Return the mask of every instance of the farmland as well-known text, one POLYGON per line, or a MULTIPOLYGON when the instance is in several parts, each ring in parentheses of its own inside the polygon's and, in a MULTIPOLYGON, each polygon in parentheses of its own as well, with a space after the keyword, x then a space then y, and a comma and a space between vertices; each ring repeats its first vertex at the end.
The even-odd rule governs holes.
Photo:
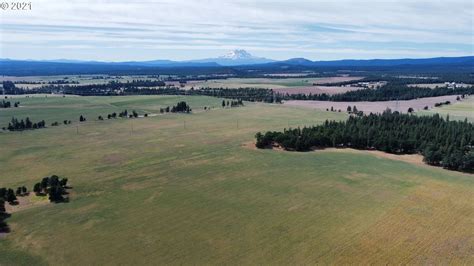
POLYGON ((202 87, 221 88, 236 88, 240 87, 245 88, 256 88, 279 89, 295 89, 312 87, 316 87, 315 84, 333 83, 359 80, 363 77, 356 77, 336 76, 338 77, 316 78, 310 78, 302 77, 282 78, 230 78, 222 80, 194 81, 190 81, 187 85, 187 87, 193 87, 198 88, 202 87))
MULTIPOLYGON (((343 102, 321 101, 309 101, 291 100, 284 103, 286 105, 296 107, 302 107, 321 110, 331 109, 332 106, 335 110, 339 110, 345 111, 348 106, 356 106, 358 110, 368 113, 380 113, 388 108, 395 111, 406 113, 409 108, 413 108, 416 111, 422 111, 425 106, 433 108, 436 103, 449 101, 455 103, 457 96, 441 96, 439 97, 430 97, 404 101, 389 101, 359 102, 343 102)), ((469 107, 469 104, 472 104, 472 99, 461 105, 467 110, 473 110, 472 106, 469 107)), ((470 114, 464 113, 460 115, 468 115, 470 114)))
MULTIPOLYGON (((347 114, 286 105, 246 103, 244 107, 223 109, 220 105, 222 99, 198 96, 47 97, 43 94, 28 98, 18 97, 22 107, 0 110, 0 125, 7 124, 11 117, 45 119, 47 123, 71 119, 74 124, 18 133, 2 131, 0 135, 1 186, 32 185, 40 178, 54 174, 68 177, 74 187, 69 204, 43 204, 16 212, 7 221, 13 232, 0 236, 0 264, 50 264, 59 265, 110 264, 348 264, 473 264, 474 180, 471 175, 446 170, 391 156, 348 150, 331 150, 302 153, 254 149, 253 141, 255 132, 318 124, 329 120, 346 120, 347 114), (97 121, 97 116, 125 109, 157 114, 162 107, 174 104, 185 100, 193 109, 193 114, 166 114, 146 118, 97 121), (76 122, 81 114, 89 118, 86 123, 76 122), (203 106, 213 108, 206 112, 203 106)), ((469 114, 471 99, 442 108, 438 112, 463 112, 469 114)))
POLYGON ((432 109, 427 112, 423 111, 422 113, 430 114, 437 113, 441 114, 441 115, 445 116, 449 115, 451 119, 464 120, 466 117, 469 121, 474 122, 474 97, 471 96, 466 99, 462 101, 458 102, 454 102, 453 104, 432 109))

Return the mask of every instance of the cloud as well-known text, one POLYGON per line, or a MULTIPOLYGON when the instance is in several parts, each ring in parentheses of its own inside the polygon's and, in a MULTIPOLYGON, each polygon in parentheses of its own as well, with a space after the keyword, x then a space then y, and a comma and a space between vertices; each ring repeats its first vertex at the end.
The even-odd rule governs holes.
POLYGON ((1 14, 1 57, 49 59, 61 56, 77 59, 112 60, 128 60, 166 58, 175 59, 188 59, 200 56, 216 56, 228 49, 243 48, 264 56, 280 59, 299 56, 320 59, 391 57, 418 57, 474 54, 473 26, 474 8, 471 0, 437 1, 410 1, 406 0, 358 1, 341 0, 337 1, 261 1, 238 0, 219 1, 215 0, 197 1, 170 0, 150 1, 117 0, 113 1, 85 1, 33 0, 31 11, 19 12, 8 11, 1 14), (90 58, 77 58, 86 55, 90 58), (20 52, 17 47, 24 48, 20 52))

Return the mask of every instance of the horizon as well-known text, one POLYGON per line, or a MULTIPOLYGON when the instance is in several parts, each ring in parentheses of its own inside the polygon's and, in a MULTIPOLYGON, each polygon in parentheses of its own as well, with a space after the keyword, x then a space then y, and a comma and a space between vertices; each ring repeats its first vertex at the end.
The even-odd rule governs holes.
POLYGON ((473 56, 474 52, 472 27, 474 14, 472 1, 460 0, 449 3, 438 1, 423 1, 415 3, 404 1, 341 1, 334 3, 323 1, 298 1, 290 3, 283 1, 260 1, 234 0, 223 3, 218 1, 116 1, 112 2, 78 1, 37 0, 32 2, 32 9, 20 12, 3 11, 0 19, 2 23, 0 57, 15 60, 54 60, 58 59, 113 62, 161 60, 184 61, 218 57, 230 50, 243 49, 256 56, 280 61, 295 58, 304 58, 314 61, 385 59, 394 59, 473 56))
MULTIPOLYGON (((193 58, 185 60, 174 60, 166 58, 153 58, 141 60, 130 60, 124 61, 118 60, 114 61, 102 60, 82 59, 66 58, 38 59, 27 58, 23 59, 9 58, 0 58, 0 60, 23 61, 43 62, 58 61, 64 60, 65 61, 74 61, 86 63, 88 62, 105 63, 119 63, 136 62, 159 61, 184 62, 182 63, 206 59, 217 59, 221 56, 217 56, 213 58, 193 58)), ((277 62, 285 61, 295 59, 304 59, 309 60, 313 62, 317 62, 346 61, 360 61, 383 60, 413 60, 420 59, 449 58, 453 58, 474 57, 474 54, 465 54, 467 55, 453 56, 446 56, 424 57, 408 57, 386 58, 345 58, 329 60, 313 60, 308 58, 300 57, 295 57, 279 60, 271 58, 264 58, 277 62)), ((250 52, 249 52, 253 57, 263 58, 250 52)), ((247 52, 247 50, 243 50, 247 52)))

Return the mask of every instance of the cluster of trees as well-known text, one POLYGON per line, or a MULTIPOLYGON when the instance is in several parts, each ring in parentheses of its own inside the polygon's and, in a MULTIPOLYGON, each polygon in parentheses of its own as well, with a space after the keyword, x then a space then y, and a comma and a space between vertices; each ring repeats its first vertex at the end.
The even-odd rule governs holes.
POLYGON ((426 163, 443 167, 448 169, 469 172, 474 172, 474 125, 466 121, 449 121, 449 116, 446 120, 438 115, 421 117, 407 114, 401 114, 388 110, 378 115, 372 114, 365 116, 352 116, 345 122, 327 121, 323 124, 317 126, 292 129, 286 129, 282 132, 256 133, 256 147, 263 148, 276 144, 287 150, 306 151, 314 147, 349 147, 359 149, 379 150, 390 153, 403 154, 409 154, 418 153, 423 155, 426 163))
POLYGON ((34 129, 38 129, 43 128, 47 125, 46 124, 44 120, 34 123, 27 117, 24 121, 23 119, 19 120, 13 117, 8 125, 7 129, 10 131, 20 131, 34 129))
POLYGON ((67 193, 66 189, 68 188, 67 185, 68 179, 64 178, 60 179, 57 175, 53 175, 49 177, 45 177, 39 182, 34 185, 33 190, 36 195, 48 195, 49 201, 57 203, 66 201, 67 198, 64 197, 67 193))
POLYGON ((192 110, 190 106, 184 101, 180 101, 182 102, 178 102, 177 105, 173 106, 170 108, 169 106, 165 108, 160 108, 160 113, 166 113, 170 112, 175 113, 190 113, 192 110))
POLYGON ((444 105, 449 105, 452 103, 449 101, 444 101, 446 102, 435 103, 434 106, 436 107, 440 107, 444 105))
POLYGON ((15 85, 12 81, 3 81, 3 94, 23 94, 25 93, 24 90, 21 90, 22 93, 18 93, 21 91, 18 91, 15 85))
POLYGON ((303 100, 337 101, 348 101, 352 102, 361 101, 379 101, 402 100, 408 100, 420 98, 450 95, 470 95, 474 94, 474 86, 462 88, 445 88, 447 87, 433 89, 418 87, 410 87, 405 84, 395 82, 391 82, 379 88, 375 89, 365 89, 350 91, 340 94, 331 95, 325 94, 293 94, 291 95, 287 94, 284 99, 303 100))
POLYGON ((0 188, 0 233, 7 233, 10 231, 9 227, 5 221, 5 219, 9 217, 9 214, 6 212, 5 203, 8 202, 11 204, 15 204, 17 200, 16 196, 13 190, 14 189, 0 188))
MULTIPOLYGON (((54 175, 53 176, 44 178, 39 182, 35 184, 33 190, 36 195, 49 195, 49 200, 56 203, 63 202, 68 199, 63 196, 67 194, 67 185, 68 179, 64 178, 60 179, 58 176, 54 175)), ((8 233, 10 230, 5 220, 7 218, 10 216, 6 211, 5 204, 7 202, 12 205, 18 204, 18 198, 16 197, 21 197, 29 195, 28 189, 24 186, 16 188, 16 192, 11 188, 0 188, 0 233, 8 233)))
MULTIPOLYGON (((125 111, 121 111, 117 116, 117 113, 115 112, 112 113, 107 115, 107 119, 116 119, 117 117, 124 118, 136 118, 138 117, 138 113, 134 110, 133 109, 131 113, 127 111, 129 110, 123 110, 125 111)), ((100 116, 99 115, 98 120, 104 120, 102 116, 100 116)), ((147 114, 144 115, 147 116, 147 114)))
POLYGON ((19 107, 20 103, 21 102, 14 102, 13 104, 9 101, 2 100, 0 103, 0 108, 4 108, 19 107))
MULTIPOLYGON (((132 110, 132 113, 129 113, 128 110, 125 110, 119 113, 119 117, 124 118, 136 118, 138 117, 138 113, 134 110, 132 110)), ((112 118, 116 118, 114 117, 112 116, 112 118)))
POLYGON ((28 195, 28 191, 26 187, 22 186, 17 188, 16 193, 13 189, 9 188, 0 188, 0 233, 7 233, 10 231, 5 219, 9 217, 9 215, 6 211, 5 204, 7 202, 12 205, 18 204, 17 203, 17 196, 24 196, 28 195))
POLYGON ((16 204, 17 200, 16 194, 14 190, 11 188, 0 188, 0 199, 2 199, 6 202, 8 202, 11 204, 16 204))
POLYGON ((237 107, 244 106, 244 104, 242 100, 240 99, 236 100, 230 100, 232 101, 226 100, 228 101, 223 100, 222 102, 222 106, 223 108, 228 107, 237 107))
MULTIPOLYGON (((5 200, 0 194, 0 233, 8 233, 10 230, 6 222, 5 223, 5 219, 9 217, 9 215, 6 211, 5 204, 5 200)), ((1 190, 0 188, 0 192, 1 194, 1 190)))
POLYGON ((190 113, 192 110, 188 104, 184 101, 180 101, 182 102, 178 102, 177 105, 176 105, 171 108, 171 112, 174 113, 190 113))

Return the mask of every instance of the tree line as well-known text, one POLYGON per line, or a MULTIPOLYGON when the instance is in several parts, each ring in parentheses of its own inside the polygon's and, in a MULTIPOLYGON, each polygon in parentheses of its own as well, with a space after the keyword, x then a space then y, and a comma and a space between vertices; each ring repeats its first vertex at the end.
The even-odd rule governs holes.
POLYGON ((24 119, 19 120, 16 118, 12 117, 12 118, 8 125, 7 129, 10 131, 20 131, 27 130, 45 128, 46 124, 44 120, 37 122, 33 123, 27 116, 25 120, 22 120, 24 119))
POLYGON ((226 100, 228 101, 223 100, 221 105, 222 105, 223 108, 228 107, 232 107, 230 108, 244 106, 244 104, 242 100, 240 99, 237 100, 230 100, 232 101, 226 100))
POLYGON ((327 147, 350 148, 370 150, 380 150, 388 153, 403 154, 413 154, 417 153, 423 155, 425 162, 431 165, 440 166, 448 169, 469 172, 474 172, 474 125, 466 121, 451 121, 436 114, 432 116, 418 116, 393 112, 387 110, 381 114, 372 114, 365 116, 352 116, 346 121, 327 121, 321 125, 310 127, 286 129, 282 132, 256 133, 256 147, 263 148, 277 144, 286 150, 307 151, 315 147, 323 148, 327 147))
MULTIPOLYGON (((256 88, 205 88, 185 90, 175 87, 147 87, 162 81, 111 82, 104 84, 76 85, 77 86, 63 85, 50 85, 32 89, 25 90, 20 88, 15 88, 14 84, 7 85, 16 92, 11 94, 39 93, 49 93, 70 94, 86 96, 137 95, 197 95, 236 99, 255 102, 279 103, 283 100, 309 100, 332 101, 378 101, 401 100, 408 100, 420 98, 453 95, 470 95, 474 94, 474 86, 459 88, 453 88, 441 87, 433 89, 420 87, 409 87, 407 82, 403 79, 399 80, 393 78, 383 86, 375 89, 368 88, 332 95, 324 94, 283 94, 277 93, 270 89, 256 88)), ((379 78, 372 78, 371 80, 376 80, 379 78)))
POLYGON ((145 82, 142 84, 138 82, 131 82, 127 83, 115 82, 111 82, 104 84, 76 85, 75 86, 63 85, 51 85, 43 86, 38 88, 26 89, 16 87, 12 82, 8 83, 9 90, 9 94, 52 94, 68 94, 86 96, 114 96, 137 95, 191 95, 208 96, 232 99, 240 99, 246 101, 256 102, 279 103, 283 100, 283 95, 275 93, 271 89, 253 88, 238 88, 234 89, 224 88, 206 88, 185 90, 175 87, 148 87, 142 85, 158 85, 158 83, 154 81, 145 82), (141 85, 141 88, 135 85, 141 85))
POLYGON ((21 102, 13 102, 13 103, 9 101, 2 100, 0 103, 0 108, 4 108, 19 107, 20 103, 21 102))
POLYGON ((410 87, 404 84, 392 83, 387 83, 387 84, 376 89, 363 89, 345 92, 345 93, 330 95, 324 93, 322 94, 291 94, 293 95, 286 94, 284 98, 286 99, 299 100, 308 100, 331 101, 341 102, 344 101, 354 102, 361 101, 383 101, 404 100, 408 100, 420 98, 444 96, 449 95, 470 95, 474 94, 474 86, 461 88, 452 88, 442 87, 433 89, 418 87, 410 87))

